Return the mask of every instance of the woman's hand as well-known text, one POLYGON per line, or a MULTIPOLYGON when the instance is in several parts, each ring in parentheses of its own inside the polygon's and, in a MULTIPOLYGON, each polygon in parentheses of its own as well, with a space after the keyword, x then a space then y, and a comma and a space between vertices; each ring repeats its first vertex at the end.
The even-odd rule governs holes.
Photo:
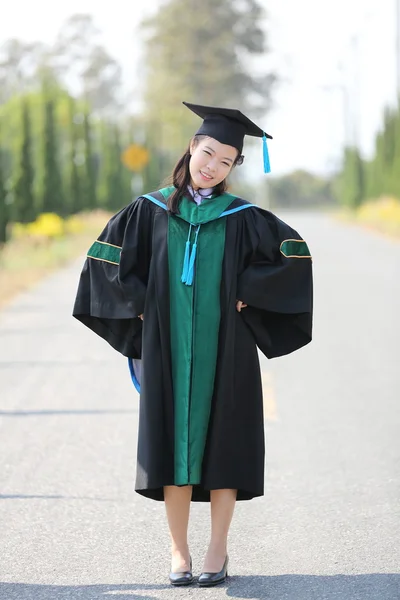
POLYGON ((144 314, 140 314, 142 315, 139 315, 139 318, 143 321, 144 314))
POLYGON ((246 308, 248 305, 239 300, 236 304, 236 308, 238 312, 242 312, 241 311, 242 308, 246 308))

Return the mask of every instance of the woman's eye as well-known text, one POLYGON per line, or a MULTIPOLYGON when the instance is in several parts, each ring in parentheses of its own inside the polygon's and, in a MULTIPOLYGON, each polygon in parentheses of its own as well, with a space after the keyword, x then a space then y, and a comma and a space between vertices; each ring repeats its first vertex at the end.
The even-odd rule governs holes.
POLYGON ((230 164, 226 162, 222 162, 222 164, 228 167, 230 166, 230 164))
POLYGON ((203 150, 203 152, 210 156, 211 156, 211 153, 205 150, 203 150))

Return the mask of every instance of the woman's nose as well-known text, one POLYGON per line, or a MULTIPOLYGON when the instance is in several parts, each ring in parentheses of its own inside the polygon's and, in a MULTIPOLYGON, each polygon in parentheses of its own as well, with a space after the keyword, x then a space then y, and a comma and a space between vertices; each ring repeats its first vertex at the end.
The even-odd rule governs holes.
POLYGON ((207 168, 211 171, 216 171, 217 166, 215 158, 211 158, 208 162, 207 164, 207 168))

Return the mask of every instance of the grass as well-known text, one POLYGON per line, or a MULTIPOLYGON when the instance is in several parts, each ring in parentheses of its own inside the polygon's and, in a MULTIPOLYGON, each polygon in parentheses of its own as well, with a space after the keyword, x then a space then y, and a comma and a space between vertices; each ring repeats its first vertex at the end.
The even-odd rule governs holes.
POLYGON ((18 294, 28 289, 46 276, 85 253, 104 227, 110 216, 107 212, 100 211, 79 215, 82 227, 80 232, 68 234, 62 237, 51 239, 41 239, 24 236, 11 239, 0 251, 0 308, 4 307, 18 294))

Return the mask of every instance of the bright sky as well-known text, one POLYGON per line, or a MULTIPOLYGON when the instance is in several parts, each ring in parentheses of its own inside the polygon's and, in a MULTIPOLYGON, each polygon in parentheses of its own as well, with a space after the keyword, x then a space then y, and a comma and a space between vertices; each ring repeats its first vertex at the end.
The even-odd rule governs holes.
MULTIPOLYGON (((297 168, 305 168, 317 173, 331 172, 338 164, 344 139, 356 139, 366 157, 373 151, 374 134, 380 126, 383 107, 396 101, 395 23, 396 0, 337 0, 331 2, 316 0, 271 0, 268 4, 269 16, 266 27, 270 34, 271 53, 266 58, 266 64, 274 66, 282 80, 275 94, 275 108, 259 124, 275 138, 270 144, 271 167, 275 175, 297 168), (344 99, 347 95, 349 106, 348 125, 345 129, 344 99)), ((13 0, 2 13, 0 24, 0 44, 13 36, 26 41, 40 40, 51 43, 64 20, 73 13, 91 13, 103 34, 103 39, 110 52, 123 65, 125 86, 129 90, 134 90, 140 57, 140 45, 134 38, 141 19, 155 11, 161 0, 147 0, 143 3, 114 0, 111 4, 94 0, 70 0, 66 3, 43 0, 28 3, 24 0, 13 0)))

